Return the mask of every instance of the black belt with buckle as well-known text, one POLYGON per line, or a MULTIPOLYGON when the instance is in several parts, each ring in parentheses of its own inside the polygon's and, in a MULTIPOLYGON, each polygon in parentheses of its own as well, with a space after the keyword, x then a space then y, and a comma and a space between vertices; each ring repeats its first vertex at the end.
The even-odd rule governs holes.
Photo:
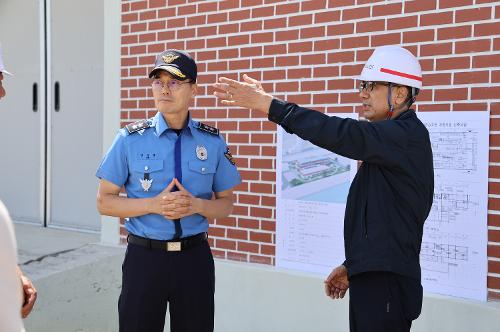
POLYGON ((195 247, 202 243, 207 241, 208 237, 207 233, 201 233, 195 235, 183 238, 172 240, 160 240, 150 239, 138 236, 131 234, 129 234, 127 238, 127 242, 133 244, 138 245, 152 249, 160 249, 168 251, 180 251, 195 247))

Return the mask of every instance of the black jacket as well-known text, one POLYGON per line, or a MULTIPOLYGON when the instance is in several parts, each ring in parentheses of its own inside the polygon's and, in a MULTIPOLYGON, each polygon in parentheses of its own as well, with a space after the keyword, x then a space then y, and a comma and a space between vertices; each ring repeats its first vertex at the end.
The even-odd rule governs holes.
POLYGON ((349 190, 344 221, 344 240, 346 259, 344 264, 347 268, 349 276, 369 271, 390 271, 420 280, 420 267, 419 260, 424 222, 429 214, 433 199, 434 182, 432 152, 428 131, 412 110, 405 111, 395 119, 376 122, 359 121, 330 116, 289 103, 274 99, 270 107, 269 120, 281 125, 285 130, 328 150, 349 158, 363 161, 349 190))

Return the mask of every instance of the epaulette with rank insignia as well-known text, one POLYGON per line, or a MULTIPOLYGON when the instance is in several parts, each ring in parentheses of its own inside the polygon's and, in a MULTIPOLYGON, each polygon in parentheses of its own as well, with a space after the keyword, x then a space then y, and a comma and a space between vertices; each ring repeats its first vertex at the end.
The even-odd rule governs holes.
POLYGON ((146 129, 150 127, 150 122, 147 120, 139 120, 139 121, 126 125, 126 127, 130 135, 131 134, 137 132, 141 130, 146 129))
POLYGON ((215 135, 219 135, 219 129, 210 126, 200 122, 198 122, 198 126, 196 127, 201 130, 209 133, 215 135))

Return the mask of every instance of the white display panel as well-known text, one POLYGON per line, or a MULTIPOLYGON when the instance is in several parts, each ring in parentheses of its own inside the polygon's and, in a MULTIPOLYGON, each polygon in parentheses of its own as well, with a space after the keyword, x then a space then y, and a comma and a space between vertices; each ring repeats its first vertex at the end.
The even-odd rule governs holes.
MULTIPOLYGON (((323 275, 330 273, 331 269, 344 261, 343 222, 346 200, 349 188, 357 170, 357 162, 335 154, 301 139, 297 136, 286 133, 283 129, 279 128, 278 133, 277 164, 277 202, 276 265, 280 267, 316 273, 323 275)), ((357 113, 334 114, 341 117, 357 118, 357 113)))
POLYGON ((487 224, 488 178, 489 122, 489 112, 422 112, 417 115, 429 130, 433 152, 435 179, 434 202, 429 216, 425 224, 420 258, 422 270, 422 282, 425 291, 485 301, 487 297, 487 224))
MULTIPOLYGON (((425 223, 421 252, 422 282, 425 291, 435 293, 484 301, 487 299, 487 218, 488 182, 489 112, 422 112, 417 114, 429 131, 433 152, 435 180, 434 201, 430 214, 425 223)), ((326 275, 336 266, 344 261, 343 220, 348 189, 357 170, 357 162, 334 154, 289 134, 279 127, 278 132, 277 165, 277 202, 276 265, 280 267, 326 275)), ((353 117, 357 114, 342 114, 341 117, 353 117)))

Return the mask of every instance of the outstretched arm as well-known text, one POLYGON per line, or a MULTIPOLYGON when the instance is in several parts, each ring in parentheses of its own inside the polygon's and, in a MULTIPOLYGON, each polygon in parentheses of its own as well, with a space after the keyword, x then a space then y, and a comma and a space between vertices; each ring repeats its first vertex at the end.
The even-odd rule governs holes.
POLYGON ((401 160, 401 152, 407 148, 408 134, 408 124, 394 121, 382 121, 378 123, 372 123, 365 121, 359 121, 331 116, 301 106, 276 99, 264 91, 260 82, 244 75, 244 81, 240 82, 224 77, 219 77, 219 82, 213 85, 218 91, 214 92, 222 104, 230 106, 238 106, 253 109, 267 114, 268 119, 283 127, 288 133, 292 133, 318 146, 351 159, 360 160, 392 167, 398 167, 405 160, 401 160))

